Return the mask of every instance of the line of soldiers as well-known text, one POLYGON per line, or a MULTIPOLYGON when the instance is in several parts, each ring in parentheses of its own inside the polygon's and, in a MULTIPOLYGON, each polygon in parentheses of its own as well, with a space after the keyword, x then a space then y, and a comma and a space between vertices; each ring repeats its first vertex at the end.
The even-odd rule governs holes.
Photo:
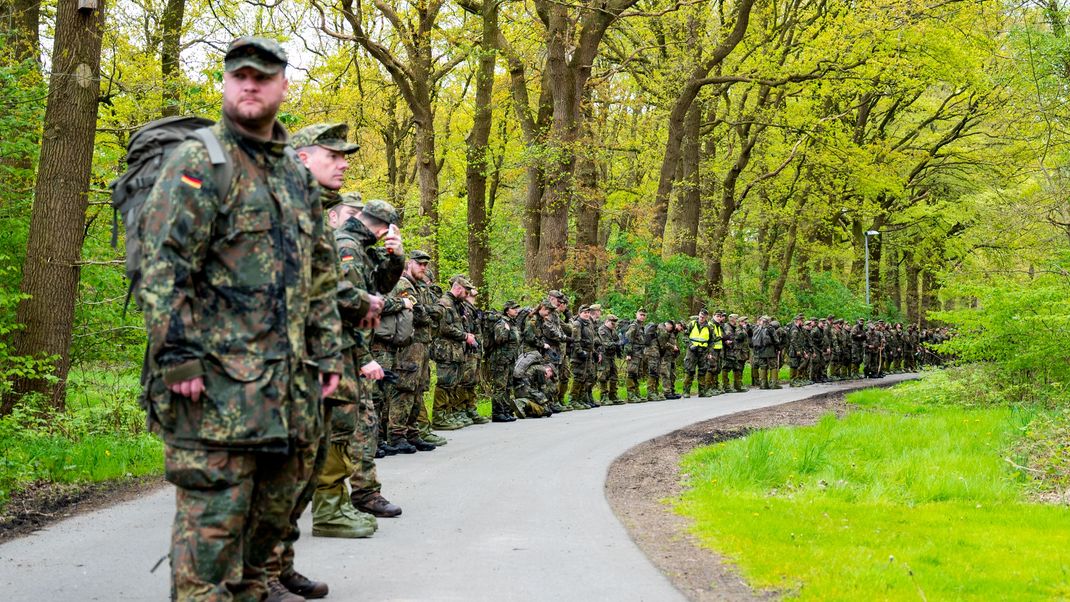
POLYGON ((750 363, 753 384, 763 389, 780 389, 780 368, 787 363, 792 386, 915 370, 921 364, 943 361, 927 347, 946 341, 947 330, 919 331, 916 327, 859 320, 853 325, 835 317, 806 319, 800 314, 786 328, 769 316, 762 316, 752 325, 746 316, 703 309, 686 324, 680 321, 647 322, 647 312, 641 307, 626 324, 613 314, 605 315, 600 304, 581 305, 573 316, 564 293, 553 289, 536 307, 523 308, 511 300, 498 311, 479 312, 474 303, 476 288, 463 276, 455 276, 441 304, 458 309, 435 342, 444 350, 432 355, 438 366, 439 380, 434 394, 433 429, 452 430, 488 421, 475 410, 480 386, 491 400, 491 421, 503 422, 601 406, 689 397, 693 393, 701 397, 748 390, 743 384, 746 365, 750 363), (619 397, 619 376, 622 363, 626 374, 626 397, 619 397), (683 374, 683 392, 675 391, 681 354, 683 374), (640 394, 640 381, 646 380, 646 394, 640 394))

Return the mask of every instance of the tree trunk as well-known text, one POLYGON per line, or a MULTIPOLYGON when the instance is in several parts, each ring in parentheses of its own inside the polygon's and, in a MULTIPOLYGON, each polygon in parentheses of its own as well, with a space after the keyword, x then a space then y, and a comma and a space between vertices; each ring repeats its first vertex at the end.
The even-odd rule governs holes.
POLYGON ((919 282, 920 270, 917 265, 912 251, 908 248, 904 253, 904 261, 906 265, 905 292, 905 313, 910 324, 916 325, 920 327, 921 323, 920 314, 919 282))
POLYGON ((923 328, 929 328, 934 325, 934 321, 929 319, 928 312, 940 310, 940 305, 937 293, 937 288, 935 276, 930 270, 923 270, 921 280, 921 307, 920 318, 923 328))
MULTIPOLYGON (((492 96, 493 92, 499 5, 496 1, 484 1, 483 6, 483 29, 476 82, 475 112, 472 129, 467 140, 466 190, 467 190, 469 275, 477 288, 483 289, 485 285, 485 271, 489 253, 489 235, 487 205, 488 148, 493 116, 492 96)), ((489 296, 482 295, 478 298, 485 303, 489 296)))
POLYGON ((866 275, 869 281, 870 301, 871 306, 877 310, 883 307, 882 301, 881 280, 881 265, 882 253, 880 236, 871 236, 869 242, 869 273, 866 275))
MULTIPOLYGON (((575 292, 579 303, 586 304, 593 303, 598 296, 599 266, 601 251, 599 232, 602 208, 605 202, 605 196, 599 185, 599 171, 593 152, 582 152, 577 168, 578 194, 576 200, 576 243, 573 253, 574 260, 570 265, 575 274, 572 283, 572 288, 575 292)), ((590 133, 584 138, 593 143, 590 133)), ((590 143, 580 147, 591 148, 590 143)))
POLYGON ((702 103, 693 103, 688 113, 684 126, 684 138, 681 150, 681 175, 678 187, 678 199, 673 212, 671 244, 667 247, 669 255, 680 253, 692 257, 696 257, 698 230, 701 207, 700 151, 700 130, 703 108, 702 103))
POLYGON ((890 305, 889 310, 892 306, 897 310, 902 310, 902 302, 900 276, 900 254, 893 246, 890 252, 886 253, 887 262, 886 271, 886 276, 884 284, 885 288, 885 295, 889 300, 890 305))
POLYGON ((766 311, 773 312, 778 311, 782 296, 790 271, 796 246, 797 239, 798 217, 796 216, 792 218, 791 224, 787 233, 786 244, 780 260, 778 275, 769 298, 769 305, 766 311))
POLYGON ((161 70, 163 86, 161 115, 164 117, 180 115, 181 99, 181 71, 180 60, 181 38, 184 18, 185 0, 167 0, 161 19, 161 70))
POLYGON ((3 19, 3 24, 12 26, 2 38, 13 48, 10 59, 17 63, 28 59, 40 63, 40 52, 39 35, 41 0, 1 0, 0 5, 0 15, 3 19))
MULTIPOLYGON (((54 384, 43 380, 17 379, 13 387, 17 394, 39 392, 49 396, 54 407, 64 409, 66 380, 70 365, 69 354, 80 271, 79 266, 84 238, 88 188, 91 171, 98 103, 102 29, 104 18, 104 1, 97 10, 79 11, 74 1, 58 3, 52 72, 47 102, 37 184, 29 234, 21 291, 30 297, 19 304, 16 321, 26 326, 15 338, 15 350, 18 355, 56 358, 54 384)), ((12 404, 6 403, 0 412, 10 411, 12 404)))

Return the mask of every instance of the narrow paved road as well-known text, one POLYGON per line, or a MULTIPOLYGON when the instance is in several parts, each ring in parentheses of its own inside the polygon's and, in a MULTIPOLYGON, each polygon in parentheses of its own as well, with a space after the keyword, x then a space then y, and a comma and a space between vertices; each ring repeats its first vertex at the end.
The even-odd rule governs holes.
MULTIPOLYGON (((634 445, 690 424, 735 412, 779 404, 835 390, 858 387, 860 383, 849 383, 661 402, 609 407, 502 425, 489 424, 447 434, 450 444, 433 452, 387 458, 379 464, 385 495, 405 509, 402 518, 380 520, 380 531, 369 540, 344 540, 303 537, 298 544, 298 569, 312 577, 328 581, 335 601, 515 601, 670 601, 684 598, 638 549, 612 513, 602 491, 607 469, 616 457, 634 445)), ((167 563, 151 575, 149 569, 167 552, 173 508, 173 489, 167 488, 140 499, 63 521, 43 531, 0 546, 0 599, 19 601, 86 600, 165 600, 169 592, 167 563)), ((311 527, 307 515, 301 527, 307 534, 311 527)))

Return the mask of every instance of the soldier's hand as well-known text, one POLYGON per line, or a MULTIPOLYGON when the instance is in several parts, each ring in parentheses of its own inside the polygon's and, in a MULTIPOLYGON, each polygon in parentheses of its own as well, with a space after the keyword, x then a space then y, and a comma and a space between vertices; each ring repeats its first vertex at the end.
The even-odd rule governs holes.
POLYGON ((169 389, 173 392, 183 396, 191 398, 194 402, 198 401, 201 395, 205 391, 203 376, 198 376, 193 378, 170 385, 169 389))
POLYGON ((381 313, 385 303, 384 297, 380 295, 369 295, 369 308, 365 319, 376 319, 381 313))
POLYGON ((476 339, 474 334, 472 333, 466 333, 466 340, 467 344, 471 346, 475 346, 476 344, 476 339))
POLYGON ((400 256, 404 253, 400 232, 395 225, 391 225, 387 233, 383 238, 384 246, 389 254, 400 256))
POLYGON ((373 380, 377 381, 382 379, 384 376, 384 370, 378 362, 373 360, 361 367, 360 372, 363 377, 369 380, 373 380))
POLYGON ((625 360, 627 361, 629 361, 633 358, 629 355, 626 355, 625 360))
POLYGON ((340 379, 340 375, 336 373, 326 373, 326 384, 324 381, 325 374, 321 372, 319 375, 319 381, 321 385, 321 394, 322 398, 326 398, 333 394, 337 390, 340 379))
POLYGON ((404 296, 403 300, 403 304, 405 308, 409 310, 413 309, 414 305, 414 303, 412 299, 404 296))

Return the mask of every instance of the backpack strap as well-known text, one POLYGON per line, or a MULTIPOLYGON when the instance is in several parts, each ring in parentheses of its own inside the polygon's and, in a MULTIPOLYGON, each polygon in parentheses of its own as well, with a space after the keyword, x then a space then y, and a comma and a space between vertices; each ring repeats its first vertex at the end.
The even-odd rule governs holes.
POLYGON ((214 168, 215 180, 221 201, 225 201, 229 195, 234 176, 234 166, 228 153, 215 133, 210 127, 203 127, 193 131, 193 136, 202 142, 209 155, 210 160, 214 168))

